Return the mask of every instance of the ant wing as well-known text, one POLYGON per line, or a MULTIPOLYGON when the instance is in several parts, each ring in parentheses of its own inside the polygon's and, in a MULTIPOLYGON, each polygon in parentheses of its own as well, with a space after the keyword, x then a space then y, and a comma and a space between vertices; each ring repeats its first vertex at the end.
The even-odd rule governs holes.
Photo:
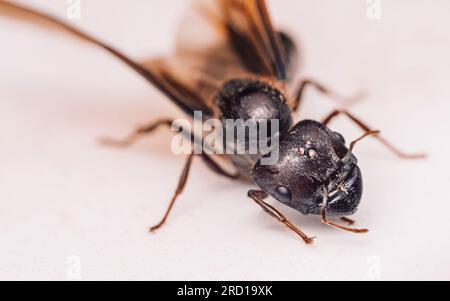
POLYGON ((266 4, 265 0, 218 0, 214 1, 202 0, 210 4, 208 9, 206 5, 200 7, 202 14, 215 24, 227 38, 229 47, 234 51, 248 71, 263 76, 272 77, 282 81, 286 80, 286 62, 285 53, 279 33, 274 30, 266 4))
POLYGON ((144 66, 156 74, 184 87, 188 87, 188 91, 193 91, 202 102, 202 107, 207 107, 216 117, 214 99, 227 81, 240 78, 256 78, 261 77, 274 81, 283 83, 288 80, 286 72, 292 69, 284 61, 295 62, 290 56, 295 45, 287 44, 282 35, 274 31, 264 0, 196 0, 191 3, 191 8, 184 20, 178 34, 177 45, 175 52, 172 56, 165 58, 143 62, 144 66))
POLYGON ((182 27, 176 51, 173 56, 140 64, 103 42, 79 30, 64 22, 44 13, 27 8, 4 0, 0 0, 0 15, 4 15, 70 34, 105 50, 126 64, 157 88, 190 116, 196 111, 201 111, 207 116, 211 117, 215 115, 214 97, 228 80, 237 78, 262 76, 283 82, 286 78, 285 49, 281 44, 281 38, 279 34, 274 32, 264 0, 199 0, 195 1, 186 25, 182 27))
POLYGON ((14 3, 10 1, 0 0, 0 16, 4 16, 12 18, 16 20, 23 21, 62 33, 69 34, 83 41, 99 47, 106 51, 127 65, 158 89, 182 109, 185 113, 190 114, 195 111, 201 111, 209 113, 209 109, 202 106, 202 101, 194 91, 190 91, 188 87, 184 87, 181 83, 176 81, 169 76, 162 72, 155 72, 138 63, 119 51, 105 43, 65 22, 45 13, 14 3))

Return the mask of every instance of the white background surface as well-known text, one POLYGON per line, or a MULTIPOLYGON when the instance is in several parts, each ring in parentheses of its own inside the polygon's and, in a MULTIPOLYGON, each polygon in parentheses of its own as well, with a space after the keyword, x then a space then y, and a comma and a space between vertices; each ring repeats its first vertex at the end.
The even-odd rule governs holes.
MULTIPOLYGON (((406 151, 427 151, 429 157, 426 161, 412 162, 399 161, 373 140, 360 144, 357 151, 365 181, 365 194, 357 218, 358 226, 371 228, 369 235, 361 236, 340 232, 322 225, 317 217, 306 218, 287 208, 281 208, 309 234, 318 236, 315 245, 307 246, 264 213, 245 196, 249 186, 219 178, 200 163, 195 164, 186 192, 180 199, 166 228, 155 235, 146 234, 146 228, 160 219, 174 190, 184 159, 171 154, 169 133, 162 131, 129 150, 122 151, 99 147, 96 137, 106 134, 122 136, 139 124, 161 117, 180 117, 179 111, 154 89, 127 68, 100 50, 26 25, 0 19, 0 279, 64 280, 74 276, 74 261, 81 260, 80 279, 135 280, 334 280, 450 279, 449 171, 450 54, 450 1, 384 0, 381 20, 369 20, 365 0, 329 1, 268 1, 276 24, 289 30, 302 44, 304 55, 302 74, 319 79, 340 92, 349 94, 367 88, 370 97, 351 109, 406 151)), ((97 0, 82 2, 82 20, 72 22, 138 58, 168 53, 172 47, 180 18, 186 6, 186 1, 140 1, 97 0)), ((301 117, 320 119, 336 106, 331 100, 310 91, 301 117)), ((21 1, 35 5, 64 18, 67 5, 63 0, 21 1)), ((332 125, 350 140, 361 134, 348 121, 340 120, 332 125)))

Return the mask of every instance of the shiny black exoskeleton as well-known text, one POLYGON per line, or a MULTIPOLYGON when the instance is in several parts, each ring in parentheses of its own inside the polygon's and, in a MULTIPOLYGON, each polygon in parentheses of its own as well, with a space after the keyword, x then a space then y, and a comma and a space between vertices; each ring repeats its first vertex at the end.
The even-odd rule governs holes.
POLYGON ((327 215, 334 217, 343 217, 351 215, 356 211, 361 199, 363 190, 361 173, 354 156, 347 157, 348 150, 345 145, 345 141, 341 135, 332 131, 317 121, 306 120, 299 123, 287 134, 283 136, 280 142, 280 158, 278 164, 271 166, 265 166, 258 162, 255 166, 253 172, 253 179, 260 188, 284 204, 297 210, 306 215, 311 214, 321 214, 324 199, 328 199, 326 206, 327 215), (324 193, 329 194, 324 197, 324 193))
POLYGON ((275 119, 279 120, 280 128, 280 133, 269 133, 269 135, 280 135, 279 156, 278 162, 273 165, 262 165, 261 156, 257 157, 250 155, 234 156, 234 161, 241 174, 249 174, 253 181, 265 192, 284 204, 297 210, 305 215, 312 214, 320 215, 325 208, 328 217, 345 217, 355 213, 362 197, 362 176, 355 157, 349 153, 342 135, 332 131, 324 125, 316 121, 306 120, 300 122, 292 128, 292 113, 287 104, 287 100, 283 93, 267 83, 255 80, 233 80, 226 84, 217 100, 217 104, 221 111, 223 119, 241 119, 255 123, 275 119))
MULTIPOLYGON (((282 203, 304 214, 321 215, 322 222, 329 226, 356 233, 365 233, 369 230, 346 227, 330 221, 327 217, 339 217, 351 225, 351 220, 344 218, 356 212, 362 196, 362 176, 352 151, 356 142, 369 135, 379 134, 346 110, 335 110, 322 122, 304 120, 293 126, 293 115, 298 111, 305 88, 310 86, 334 98, 340 98, 325 86, 311 79, 305 79, 299 83, 295 95, 290 96, 286 90, 292 82, 297 71, 298 54, 296 44, 289 36, 278 31, 273 27, 265 0, 207 0, 199 6, 195 5, 194 24, 202 24, 194 36, 180 34, 176 54, 142 63, 137 62, 109 45, 59 19, 33 9, 16 4, 11 1, 0 1, 0 14, 67 33, 104 50, 127 65, 168 98, 190 117, 195 117, 197 112, 202 113, 203 119, 222 120, 226 133, 230 133, 225 120, 243 120, 246 124, 255 125, 258 131, 269 124, 279 124, 277 130, 270 127, 266 134, 249 139, 232 141, 243 153, 226 153, 222 158, 231 160, 237 169, 237 173, 230 173, 207 152, 197 152, 204 144, 204 136, 194 137, 196 133, 186 133, 191 139, 191 148, 174 194, 166 212, 159 223, 149 229, 153 233, 165 224, 177 199, 185 188, 194 157, 199 157, 215 172, 230 179, 252 179, 261 190, 250 190, 248 194, 264 211, 301 237, 308 244, 313 242, 313 238, 308 236, 277 209, 264 200, 270 195, 282 203), (343 136, 330 130, 327 125, 337 115, 345 115, 366 133, 347 148, 343 136), (246 152, 255 141, 259 144, 263 140, 270 142, 267 148, 246 152), (203 32, 213 32, 211 43, 205 43, 208 34, 198 41, 203 32), (277 162, 268 164, 266 158, 275 156, 277 162)), ((170 127, 174 125, 173 120, 161 119, 140 127, 123 139, 102 139, 103 143, 111 146, 126 147, 161 127, 170 127)), ((412 159, 424 158, 422 154, 408 155, 399 150, 383 138, 378 136, 379 141, 401 158, 412 159)), ((223 139, 227 149, 230 141, 223 139)))

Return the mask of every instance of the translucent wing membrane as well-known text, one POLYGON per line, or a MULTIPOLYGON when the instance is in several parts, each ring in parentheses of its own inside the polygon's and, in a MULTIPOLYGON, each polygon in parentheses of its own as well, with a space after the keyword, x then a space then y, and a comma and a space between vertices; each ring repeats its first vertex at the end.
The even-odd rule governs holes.
POLYGON ((233 47, 240 55, 248 69, 256 73, 263 75, 275 77, 280 80, 286 80, 286 75, 285 60, 280 38, 278 34, 273 28, 266 4, 264 0, 222 0, 218 1, 223 15, 223 23, 230 39, 233 47))
POLYGON ((177 48, 173 56, 143 63, 147 68, 158 74, 165 74, 196 93, 198 97, 203 102, 201 106, 207 108, 210 112, 214 112, 214 98, 227 80, 239 78, 260 76, 282 81, 286 80, 285 50, 278 33, 273 30, 271 21, 268 14, 265 1, 257 0, 196 0, 191 2, 191 8, 184 20, 179 33, 177 43, 177 48))
POLYGON ((237 78, 261 76, 282 82, 286 80, 286 51, 281 41, 281 37, 273 28, 264 0, 200 0, 192 1, 192 6, 180 30, 176 49, 173 55, 167 57, 140 63, 136 62, 110 46, 62 21, 51 16, 16 4, 10 1, 0 0, 0 15, 8 16, 34 24, 70 34, 105 50, 129 66, 162 92, 185 112, 192 115, 194 111, 202 111, 207 118, 215 115, 214 97, 220 90, 226 81, 237 78))
POLYGON ((112 47, 88 34, 81 31, 73 27, 67 23, 54 17, 39 11, 13 3, 9 1, 0 0, 0 16, 6 16, 17 20, 26 22, 49 29, 71 35, 91 44, 95 45, 103 49, 126 64, 157 88, 177 105, 180 109, 189 114, 196 110, 205 110, 205 108, 196 105, 201 104, 200 100, 196 99, 178 84, 171 81, 169 77, 163 77, 159 74, 156 74, 112 47))

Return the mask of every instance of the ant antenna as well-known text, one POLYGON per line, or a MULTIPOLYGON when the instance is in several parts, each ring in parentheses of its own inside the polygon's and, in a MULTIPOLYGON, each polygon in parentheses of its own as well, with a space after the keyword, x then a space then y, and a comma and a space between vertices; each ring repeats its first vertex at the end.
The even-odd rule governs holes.
POLYGON ((370 131, 368 132, 367 132, 362 136, 351 143, 348 151, 344 158, 342 160, 343 163, 345 163, 349 162, 352 156, 353 148, 354 150, 355 145, 364 139, 370 136, 378 136, 380 133, 380 131, 370 131))

